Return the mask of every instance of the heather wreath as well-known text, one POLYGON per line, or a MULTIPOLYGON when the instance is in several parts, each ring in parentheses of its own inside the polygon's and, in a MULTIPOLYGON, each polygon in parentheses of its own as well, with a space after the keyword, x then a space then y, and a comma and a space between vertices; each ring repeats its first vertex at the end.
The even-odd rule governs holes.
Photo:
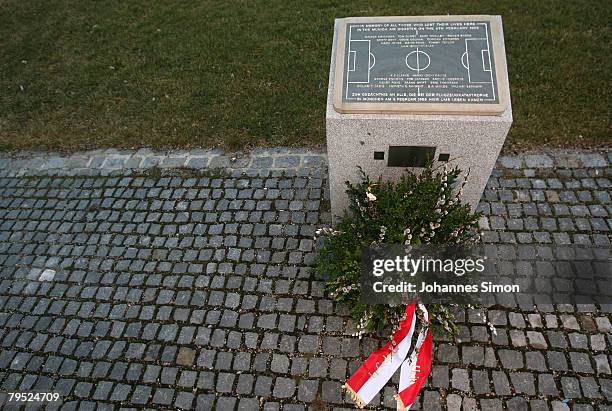
MULTIPOLYGON (((349 198, 349 209, 334 229, 328 228, 318 230, 317 234, 321 239, 319 254, 315 267, 318 274, 325 278, 328 291, 336 301, 346 303, 355 322, 356 334, 360 336, 372 332, 391 332, 403 318, 405 308, 401 305, 367 305, 361 302, 360 280, 362 267, 361 256, 362 246, 381 244, 400 244, 404 245, 465 243, 479 241, 478 222, 479 215, 471 212, 470 207, 459 200, 469 175, 461 176, 461 169, 444 166, 436 169, 430 165, 417 174, 408 171, 396 182, 383 182, 380 178, 374 182, 360 169, 361 181, 356 184, 347 183, 347 191, 349 198)), ((456 331, 452 311, 448 306, 432 304, 427 306, 432 318, 432 328, 452 334, 456 331)))

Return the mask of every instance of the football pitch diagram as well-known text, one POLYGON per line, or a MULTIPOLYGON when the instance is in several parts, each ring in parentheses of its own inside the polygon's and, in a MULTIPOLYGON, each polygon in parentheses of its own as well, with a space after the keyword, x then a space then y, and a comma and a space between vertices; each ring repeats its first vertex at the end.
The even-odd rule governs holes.
POLYGON ((489 22, 442 22, 435 24, 403 23, 399 22, 381 24, 357 23, 347 24, 342 98, 348 102, 413 102, 436 103, 498 103, 498 96, 495 74, 494 53, 489 22))

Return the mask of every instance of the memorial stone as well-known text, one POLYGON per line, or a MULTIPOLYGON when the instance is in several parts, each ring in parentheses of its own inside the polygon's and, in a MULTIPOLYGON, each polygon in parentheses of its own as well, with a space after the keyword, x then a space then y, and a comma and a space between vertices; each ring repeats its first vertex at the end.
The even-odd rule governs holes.
POLYGON ((501 17, 481 16, 367 17, 337 19, 335 25, 326 118, 331 200, 333 217, 340 216, 347 206, 344 182, 358 180, 357 165, 372 177, 395 181, 408 167, 418 172, 430 159, 434 164, 448 162, 471 174, 461 198, 475 209, 512 122, 512 118, 501 17))

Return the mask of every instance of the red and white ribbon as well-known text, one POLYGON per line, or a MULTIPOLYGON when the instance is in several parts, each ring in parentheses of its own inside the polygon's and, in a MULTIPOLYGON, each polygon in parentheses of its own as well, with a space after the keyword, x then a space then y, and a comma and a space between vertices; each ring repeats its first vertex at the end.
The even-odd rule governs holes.
POLYGON ((431 369, 432 351, 432 337, 429 328, 429 315, 424 305, 419 304, 419 309, 424 313, 423 326, 419 334, 415 348, 411 356, 407 358, 411 346, 416 320, 416 302, 406 306, 406 318, 400 322, 398 329, 393 333, 391 340, 380 349, 372 353, 350 378, 344 386, 350 394, 358 407, 363 408, 369 403, 391 378, 397 369, 401 367, 399 392, 396 396, 399 410, 408 410, 413 403, 420 389, 427 378, 431 369))
POLYGON ((398 410, 409 410, 430 373, 432 362, 432 353, 433 349, 432 334, 429 325, 430 321, 428 312, 423 304, 418 304, 423 314, 423 324, 419 334, 415 348, 409 357, 402 364, 400 371, 400 378, 398 394, 395 396, 398 410))

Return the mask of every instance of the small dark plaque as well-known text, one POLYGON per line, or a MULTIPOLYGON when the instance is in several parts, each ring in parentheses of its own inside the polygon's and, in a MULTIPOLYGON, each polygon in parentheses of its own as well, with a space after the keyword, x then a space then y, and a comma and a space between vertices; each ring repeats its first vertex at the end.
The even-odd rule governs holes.
POLYGON ((435 147, 423 146, 389 146, 388 167, 425 167, 428 161, 432 161, 435 154, 435 147))
POLYGON ((439 153, 438 161, 442 162, 446 162, 449 161, 450 157, 450 154, 446 153, 441 153, 440 155, 439 153))
POLYGON ((385 153, 381 151, 375 151, 374 154, 374 159, 377 160, 384 160, 384 155, 385 153))
POLYGON ((498 74, 500 33, 498 21, 488 16, 443 16, 439 17, 405 18, 398 17, 378 18, 350 18, 343 21, 339 32, 336 77, 334 104, 337 110, 343 112, 401 111, 418 112, 466 112, 499 113, 503 111, 504 96, 500 94, 498 74))

